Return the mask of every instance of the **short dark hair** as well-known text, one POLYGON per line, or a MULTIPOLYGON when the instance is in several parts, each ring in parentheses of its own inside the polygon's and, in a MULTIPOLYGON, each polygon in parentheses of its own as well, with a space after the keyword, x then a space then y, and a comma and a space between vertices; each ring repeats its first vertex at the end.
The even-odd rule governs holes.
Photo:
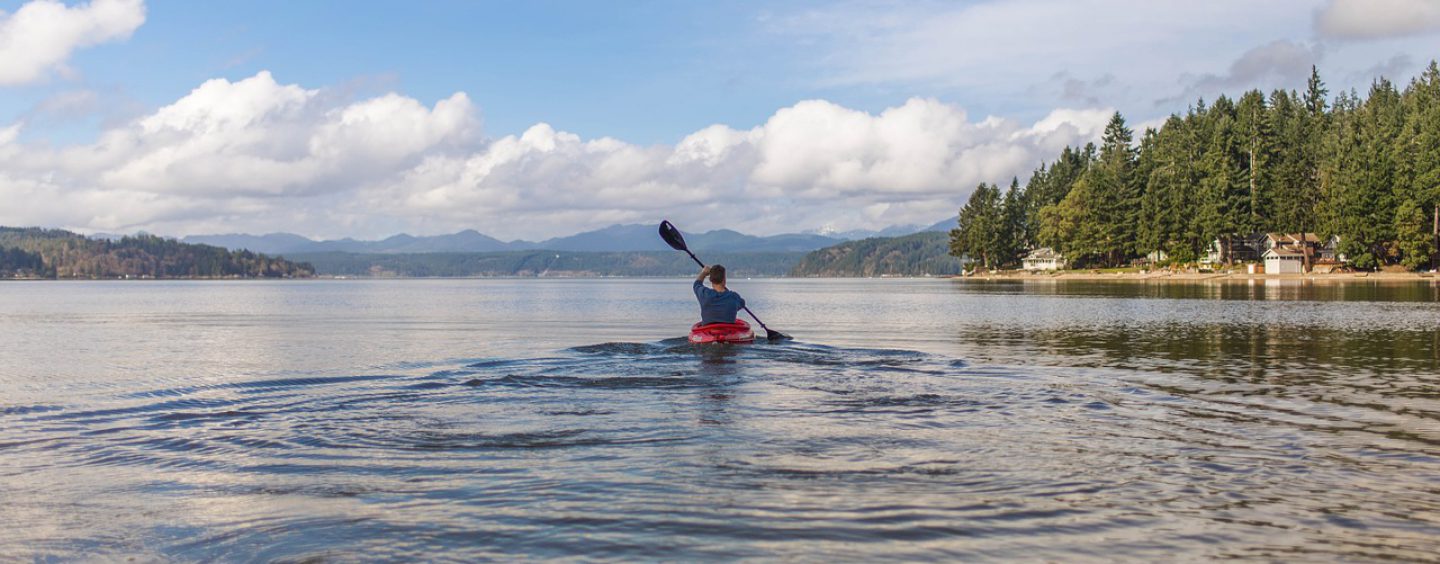
POLYGON ((716 264, 710 267, 709 278, 712 284, 724 284, 726 280, 726 270, 722 265, 716 264))

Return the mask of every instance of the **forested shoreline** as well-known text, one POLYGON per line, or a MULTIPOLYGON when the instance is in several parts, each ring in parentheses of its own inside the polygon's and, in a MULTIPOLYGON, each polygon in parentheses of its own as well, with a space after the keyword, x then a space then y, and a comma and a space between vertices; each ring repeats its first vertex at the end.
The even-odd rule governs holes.
POLYGON ((152 235, 127 236, 115 241, 91 239, 72 232, 56 229, 0 227, 0 278, 78 279, 149 278, 292 278, 313 276, 315 272, 310 265, 246 251, 231 251, 213 246, 182 243, 175 240, 152 235))
POLYGON ((899 237, 880 237, 851 241, 810 252, 789 272, 789 276, 797 277, 953 276, 961 273, 963 264, 960 258, 948 255, 946 236, 944 232, 923 232, 899 237))
POLYGON ((1354 268, 1371 270, 1395 264, 1415 270, 1433 265, 1440 228, 1440 70, 1434 61, 1402 90, 1383 77, 1375 80, 1366 96, 1344 91, 1332 99, 1314 67, 1305 92, 1250 90, 1235 101, 1223 95, 1210 104, 1202 100, 1156 129, 1145 129, 1138 142, 1119 111, 1110 120, 1099 147, 1065 148, 1054 161, 1042 164, 1023 186, 1015 178, 1004 192, 996 184, 981 184, 960 212, 959 224, 951 233, 951 254, 972 256, 980 267, 1013 268, 1027 250, 1045 246, 1061 251, 1073 266, 1123 266, 1148 255, 1163 263, 1194 263, 1218 240, 1223 251, 1231 241, 1255 233, 1318 233, 1324 240, 1339 237, 1338 249, 1354 268))

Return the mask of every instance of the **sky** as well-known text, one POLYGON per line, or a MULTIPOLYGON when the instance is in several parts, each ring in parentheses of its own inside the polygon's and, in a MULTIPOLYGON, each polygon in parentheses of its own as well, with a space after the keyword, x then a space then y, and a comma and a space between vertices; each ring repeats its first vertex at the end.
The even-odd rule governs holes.
POLYGON ((0 225, 59 227, 83 232, 191 234, 289 232, 320 238, 432 235, 472 229, 503 239, 540 239, 623 223, 657 223, 667 217, 689 232, 728 227, 753 234, 862 229, 934 222, 954 215, 978 183, 1022 179, 1065 146, 1095 141, 1115 110, 1138 130, 1196 102, 1257 87, 1301 89, 1314 64, 1332 91, 1365 90, 1377 75, 1405 83, 1440 53, 1440 0, 1008 0, 937 2, 470 2, 253 1, 241 2, 0 0, 0 225))

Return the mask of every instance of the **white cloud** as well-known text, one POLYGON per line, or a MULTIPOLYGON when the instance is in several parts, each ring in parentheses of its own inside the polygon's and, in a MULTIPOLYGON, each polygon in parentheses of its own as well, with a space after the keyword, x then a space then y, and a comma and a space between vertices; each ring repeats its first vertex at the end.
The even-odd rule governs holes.
POLYGON ((1030 126, 1002 118, 972 119, 963 108, 920 97, 872 115, 817 99, 777 110, 765 123, 745 131, 718 124, 696 131, 674 145, 642 146, 611 138, 586 139, 541 123, 518 135, 481 139, 476 110, 462 92, 429 106, 396 93, 363 100, 347 100, 329 91, 276 82, 267 71, 245 79, 208 81, 177 101, 102 134, 96 142, 58 149, 18 141, 19 125, 0 130, 0 200, 22 203, 0 208, 0 224, 42 224, 94 230, 147 230, 169 234, 285 230, 325 236, 382 236, 400 230, 426 234, 472 228, 503 237, 541 238, 621 222, 649 222, 661 217, 682 218, 691 229, 730 227, 761 233, 796 231, 828 224, 843 229, 929 222, 952 213, 978 182, 1006 182, 1056 154, 1062 146, 1097 139, 1111 110, 1057 110, 1030 126))
POLYGON ((1331 0, 1316 16, 1316 27, 1323 36, 1341 39, 1377 39, 1440 32, 1440 0, 1331 0))
POLYGON ((1053 158, 1063 146, 1097 139, 1112 110, 1058 110, 1030 127, 996 117, 973 122, 963 109, 927 99, 913 99, 874 115, 813 99, 779 110, 762 125, 744 131, 717 124, 695 132, 673 146, 639 146, 608 138, 587 141, 540 123, 521 135, 499 138, 469 155, 434 157, 406 172, 398 182, 365 192, 366 207, 393 210, 453 227, 471 226, 503 236, 536 238, 619 222, 647 222, 663 216, 683 220, 694 229, 730 227, 763 234, 830 226, 843 229, 929 222, 953 212, 978 182, 1005 182, 1013 175, 1025 176, 1040 160, 1053 158))
POLYGON ((65 70, 63 64, 76 49, 110 41, 127 39, 145 20, 145 8, 142 0, 94 0, 88 4, 70 8, 55 0, 35 0, 22 6, 12 14, 0 13, 0 85, 27 84, 44 78, 53 70, 65 70))
POLYGON ((458 93, 428 109, 415 100, 393 94, 339 106, 316 91, 277 83, 267 71, 237 82, 220 79, 208 81, 180 100, 126 127, 106 132, 99 143, 68 151, 64 156, 72 168, 100 170, 99 183, 108 188, 209 197, 251 196, 256 197, 300 196, 351 189, 374 174, 385 175, 400 167, 412 165, 428 152, 465 141, 477 126, 473 108, 465 94, 458 93))

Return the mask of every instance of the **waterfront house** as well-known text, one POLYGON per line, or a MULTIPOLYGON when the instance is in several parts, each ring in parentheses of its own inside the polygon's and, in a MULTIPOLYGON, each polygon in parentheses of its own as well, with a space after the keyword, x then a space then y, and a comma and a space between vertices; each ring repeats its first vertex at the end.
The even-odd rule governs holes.
POLYGON ((1023 268, 1028 271, 1055 270, 1065 269, 1066 262, 1062 254, 1048 247, 1042 247, 1031 251, 1022 260, 1023 268))
POLYGON ((1213 265, 1229 262, 1259 261, 1262 253, 1268 248, 1266 234, 1252 234, 1244 236, 1229 236, 1214 239, 1202 258, 1202 263, 1213 265), (1228 262, 1226 255, 1227 245, 1229 252, 1228 262))
POLYGON ((1319 237, 1313 233, 1268 233, 1264 235, 1265 249, 1271 249, 1281 246, 1297 247, 1303 245, 1310 248, 1318 248, 1320 245, 1319 237))
POLYGON ((1278 247, 1285 247, 1309 249, 1312 257, 1320 261, 1329 261, 1344 262, 1344 257, 1338 254, 1337 250, 1340 240, 1340 236, 1332 236, 1329 240, 1323 241, 1314 233, 1295 233, 1291 234, 1267 233, 1265 237, 1265 249, 1270 249, 1278 247))
POLYGON ((1265 251, 1262 256, 1264 263, 1264 273, 1269 274, 1303 274, 1305 269, 1305 257, 1309 250, 1302 247, 1286 246, 1276 246, 1265 251))

